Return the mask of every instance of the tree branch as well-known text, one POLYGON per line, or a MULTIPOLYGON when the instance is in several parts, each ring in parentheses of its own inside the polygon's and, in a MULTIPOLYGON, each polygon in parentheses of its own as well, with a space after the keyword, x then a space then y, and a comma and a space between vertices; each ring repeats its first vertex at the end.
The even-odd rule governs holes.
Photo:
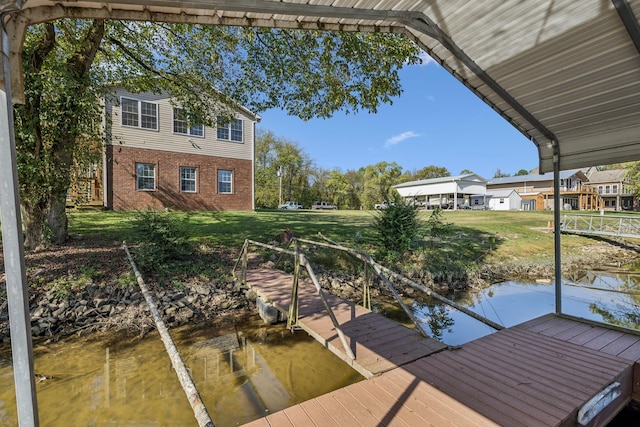
POLYGON ((85 76, 90 69, 94 61, 96 54, 104 36, 105 25, 104 24, 104 20, 94 20, 86 34, 84 41, 81 45, 81 47, 70 59, 69 63, 78 76, 85 76))

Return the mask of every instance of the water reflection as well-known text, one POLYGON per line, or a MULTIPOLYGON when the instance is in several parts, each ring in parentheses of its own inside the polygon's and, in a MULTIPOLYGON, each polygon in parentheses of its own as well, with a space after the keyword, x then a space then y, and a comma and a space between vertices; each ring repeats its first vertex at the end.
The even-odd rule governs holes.
MULTIPOLYGON (((361 376, 303 332, 292 334, 280 325, 266 327, 257 319, 253 318, 236 328, 179 329, 172 331, 172 335, 216 426, 238 425, 361 380, 361 376)), ((152 333, 144 339, 76 339, 35 348, 35 372, 52 377, 36 384, 41 425, 54 426, 83 425, 193 426, 195 422, 192 411, 158 336, 152 333)), ((17 425, 13 380, 8 348, 0 350, 0 425, 17 425)))
MULTIPOLYGON (((562 290, 563 313, 587 319, 631 328, 640 329, 640 276, 632 274, 609 274, 601 272, 590 272, 578 281, 563 283, 562 290)), ((553 284, 525 284, 514 282, 505 282, 493 285, 481 291, 455 294, 448 297, 489 319, 508 327, 555 311, 555 299, 553 284)), ((413 301, 413 308, 417 318, 430 328, 432 336, 450 345, 459 345, 494 332, 492 328, 443 304, 429 298, 413 301)))

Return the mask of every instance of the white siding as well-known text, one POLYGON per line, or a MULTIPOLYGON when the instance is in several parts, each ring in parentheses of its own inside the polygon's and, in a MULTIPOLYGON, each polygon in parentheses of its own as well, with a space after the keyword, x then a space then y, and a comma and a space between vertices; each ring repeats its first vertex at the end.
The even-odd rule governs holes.
POLYGON ((122 97, 158 104, 158 116, 159 130, 154 130, 122 126, 120 105, 107 105, 107 115, 112 120, 110 139, 109 143, 116 145, 122 144, 128 147, 213 156, 247 160, 253 160, 254 144, 254 121, 251 116, 242 111, 237 112, 236 118, 243 120, 243 142, 237 142, 222 140, 217 140, 217 128, 205 127, 204 137, 173 133, 173 108, 166 95, 157 95, 148 93, 132 94, 118 89, 116 96, 118 100, 122 97))
POLYGON ((503 194, 496 194, 492 196, 489 200, 489 208, 493 210, 521 210, 522 198, 518 193, 514 191, 510 191, 509 193, 503 192, 503 194), (502 203, 499 202, 502 200, 502 203))
POLYGON ((447 194, 456 192, 457 184, 453 182, 445 182, 439 183, 425 185, 421 185, 410 187, 403 187, 397 188, 398 193, 403 197, 408 197, 418 195, 432 195, 447 194))

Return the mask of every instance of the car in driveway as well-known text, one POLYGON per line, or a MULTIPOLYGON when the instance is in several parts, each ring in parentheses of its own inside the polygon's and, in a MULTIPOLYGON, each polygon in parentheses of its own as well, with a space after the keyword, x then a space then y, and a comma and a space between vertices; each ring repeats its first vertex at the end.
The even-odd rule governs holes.
POLYGON ((338 207, 328 202, 314 202, 311 207, 313 209, 321 209, 323 210, 325 209, 334 210, 338 207))
POLYGON ((302 202, 288 201, 283 204, 279 205, 278 204, 278 209, 292 210, 296 210, 303 209, 302 202))

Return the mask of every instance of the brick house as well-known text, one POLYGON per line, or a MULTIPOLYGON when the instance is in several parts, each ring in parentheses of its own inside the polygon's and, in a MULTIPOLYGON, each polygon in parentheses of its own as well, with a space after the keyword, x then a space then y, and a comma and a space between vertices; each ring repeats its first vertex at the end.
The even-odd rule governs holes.
POLYGON ((133 94, 119 89, 115 101, 105 105, 106 141, 103 162, 104 168, 104 199, 103 204, 106 209, 123 210, 144 209, 209 210, 254 210, 254 182, 255 126, 260 117, 243 108, 237 111, 235 121, 229 124, 220 122, 217 128, 187 125, 185 110, 171 105, 169 95, 147 93, 133 94))

